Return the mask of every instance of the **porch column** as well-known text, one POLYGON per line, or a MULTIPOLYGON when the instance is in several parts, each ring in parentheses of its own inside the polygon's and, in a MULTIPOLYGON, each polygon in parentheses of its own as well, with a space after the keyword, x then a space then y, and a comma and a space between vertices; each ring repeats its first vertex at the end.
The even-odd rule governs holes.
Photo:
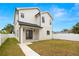
POLYGON ((21 28, 21 35, 20 33, 21 37, 20 40, 21 38, 21 43, 23 43, 23 27, 21 26, 20 30, 21 28))

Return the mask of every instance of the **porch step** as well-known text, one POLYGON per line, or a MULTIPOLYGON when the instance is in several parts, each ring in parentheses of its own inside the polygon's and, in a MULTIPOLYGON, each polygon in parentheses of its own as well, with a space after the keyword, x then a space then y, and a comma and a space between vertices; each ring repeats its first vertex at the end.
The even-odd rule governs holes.
POLYGON ((27 42, 25 43, 26 45, 33 44, 31 42, 27 42))

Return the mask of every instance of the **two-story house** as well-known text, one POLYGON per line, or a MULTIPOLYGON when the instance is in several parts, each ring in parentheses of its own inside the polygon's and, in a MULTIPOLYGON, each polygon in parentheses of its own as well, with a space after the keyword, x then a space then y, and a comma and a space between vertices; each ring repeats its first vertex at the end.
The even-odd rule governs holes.
POLYGON ((51 15, 47 12, 42 12, 37 8, 16 8, 14 18, 14 24, 15 34, 17 37, 19 41, 19 42, 23 43, 27 41, 27 40, 31 41, 29 40, 41 40, 48 39, 52 39, 52 24, 51 26, 52 19, 51 15))

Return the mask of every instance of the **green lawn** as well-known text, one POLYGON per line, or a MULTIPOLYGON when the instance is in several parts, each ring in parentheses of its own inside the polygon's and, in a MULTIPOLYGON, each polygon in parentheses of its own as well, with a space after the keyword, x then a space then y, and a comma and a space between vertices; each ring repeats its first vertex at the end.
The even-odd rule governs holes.
POLYGON ((24 54, 21 50, 19 46, 18 45, 17 46, 18 42, 15 38, 8 38, 2 45, 0 48, 0 56, 24 56, 24 54))
POLYGON ((0 30, 0 34, 10 34, 8 32, 0 30))
POLYGON ((33 42, 33 44, 30 44, 29 47, 30 47, 39 54, 43 56, 79 56, 79 42, 75 41, 59 40, 42 40, 44 41, 33 42))

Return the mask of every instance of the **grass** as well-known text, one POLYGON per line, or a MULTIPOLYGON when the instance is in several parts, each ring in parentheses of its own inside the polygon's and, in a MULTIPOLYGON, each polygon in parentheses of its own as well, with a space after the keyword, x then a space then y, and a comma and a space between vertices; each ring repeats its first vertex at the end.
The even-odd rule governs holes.
POLYGON ((33 44, 30 44, 29 47, 30 47, 39 54, 43 56, 79 56, 79 42, 75 41, 59 40, 42 40, 44 41, 33 42, 33 44))
POLYGON ((1 45, 0 50, 0 56, 24 56, 24 54, 21 50, 19 46, 17 45, 18 41, 14 38, 9 38, 1 45))
POLYGON ((8 32, 0 30, 0 34, 10 34, 8 32))

